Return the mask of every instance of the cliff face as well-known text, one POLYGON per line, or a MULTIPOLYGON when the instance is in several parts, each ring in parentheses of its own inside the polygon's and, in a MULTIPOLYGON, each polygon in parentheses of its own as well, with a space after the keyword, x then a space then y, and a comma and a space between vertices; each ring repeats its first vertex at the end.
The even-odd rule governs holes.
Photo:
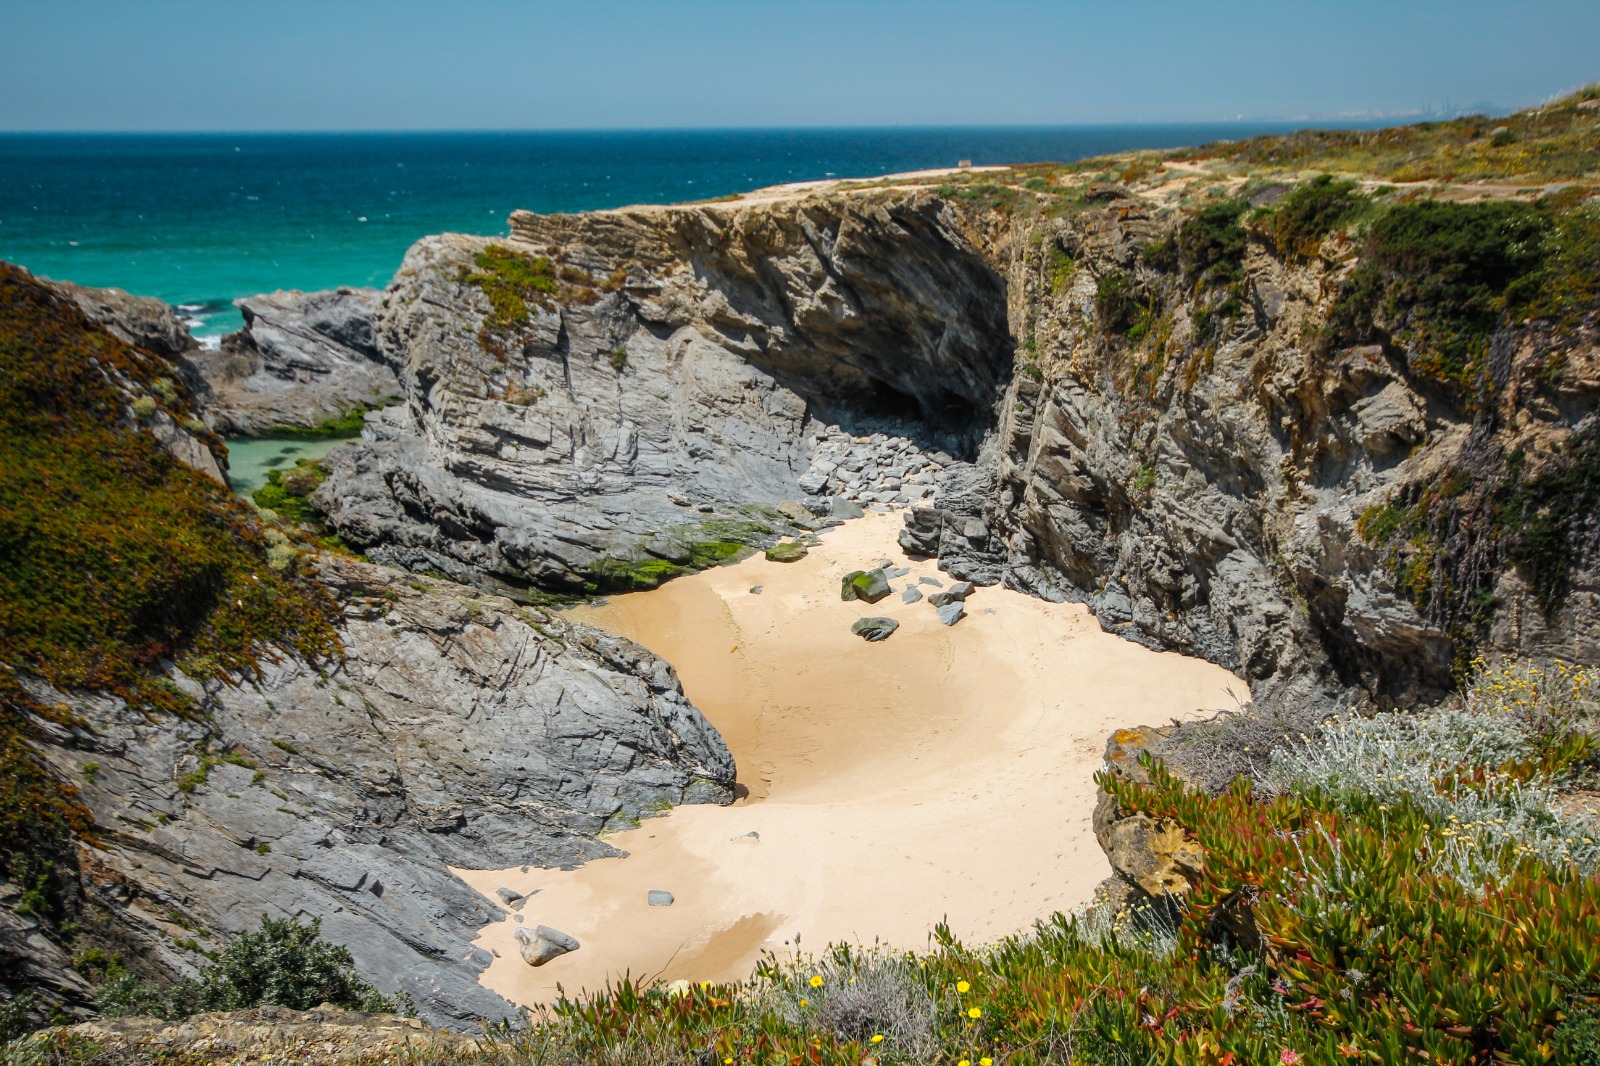
POLYGON ((468 947, 482 923, 508 919, 449 872, 449 866, 561 865, 615 853, 598 834, 671 803, 731 801, 735 766, 719 735, 685 699, 671 666, 627 641, 451 583, 425 580, 314 549, 305 538, 236 501, 222 483, 220 443, 195 416, 188 376, 160 352, 128 343, 84 316, 77 298, 0 264, 0 371, 7 461, 0 465, 0 993, 31 989, 47 1013, 82 1013, 94 1002, 88 972, 114 958, 146 979, 193 975, 210 952, 267 916, 316 918, 384 991, 410 993, 424 1019, 455 1025, 508 1015, 512 1008, 476 982, 489 957, 468 947))
MULTIPOLYGON (((1087 601, 1107 628, 1150 645, 1197 654, 1241 671, 1263 692, 1323 701, 1436 698, 1474 650, 1597 658, 1594 532, 1560 509, 1558 484, 1595 495, 1584 464, 1597 395, 1593 311, 1517 321, 1473 303, 1484 352, 1445 372, 1440 361, 1454 343, 1395 285, 1390 248, 1334 225, 1288 247, 1274 233, 1293 182, 1265 185, 1174 166, 1130 186, 1091 184, 1089 174, 1005 175, 1014 184, 835 188, 734 202, 553 217, 513 216, 511 238, 430 237, 413 249, 378 313, 378 341, 398 367, 407 402, 370 420, 364 446, 338 455, 320 497, 342 535, 384 560, 482 581, 576 590, 610 559, 649 559, 651 541, 684 526, 690 504, 722 516, 810 491, 814 510, 827 511, 818 442, 829 422, 950 451, 959 459, 934 510, 908 513, 907 548, 939 554, 952 573, 1087 601), (1530 551, 1531 529, 1559 544, 1560 580, 1530 551), (530 272, 517 289, 497 263, 530 272), (527 297, 509 315, 506 292, 527 297)), ((1451 279, 1480 270, 1499 245, 1413 265, 1451 279)), ((1346 208, 1412 224, 1381 189, 1351 186, 1346 208)), ((1439 196, 1480 202, 1483 192, 1440 187, 1439 196)))
POLYGON ((381 560, 519 586, 578 591, 616 561, 679 560, 687 546, 728 536, 727 524, 773 519, 748 507, 798 498, 823 426, 832 422, 866 434, 886 427, 931 449, 971 456, 991 421, 990 408, 1009 375, 1011 349, 1000 277, 954 225, 957 221, 936 197, 921 196, 876 203, 845 196, 767 205, 722 204, 544 218, 518 213, 506 241, 450 235, 426 239, 412 249, 384 300, 376 331, 405 388, 405 402, 370 421, 365 444, 329 458, 333 472, 318 496, 341 535, 381 560))

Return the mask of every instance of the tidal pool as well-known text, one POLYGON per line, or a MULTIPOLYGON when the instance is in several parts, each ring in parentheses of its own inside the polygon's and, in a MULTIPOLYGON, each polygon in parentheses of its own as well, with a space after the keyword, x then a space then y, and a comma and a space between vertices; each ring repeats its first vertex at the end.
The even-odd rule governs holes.
POLYGON ((265 484, 271 470, 292 468, 299 459, 320 460, 335 447, 349 441, 336 438, 278 437, 226 438, 229 455, 229 479, 236 494, 248 497, 265 484))

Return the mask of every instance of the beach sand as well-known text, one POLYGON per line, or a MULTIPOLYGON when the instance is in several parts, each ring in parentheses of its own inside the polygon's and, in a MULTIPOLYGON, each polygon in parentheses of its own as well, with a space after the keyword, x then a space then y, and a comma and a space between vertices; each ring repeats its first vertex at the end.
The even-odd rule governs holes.
POLYGON ((1083 905, 1110 870, 1092 835, 1093 782, 1107 735, 1118 727, 1190 717, 1248 697, 1248 686, 1219 666, 1169 653, 1157 653, 1106 633, 1082 605, 1052 604, 999 588, 976 589, 959 624, 943 628, 929 603, 902 604, 899 592, 925 574, 950 584, 932 561, 908 561, 895 542, 901 515, 871 514, 827 532, 805 560, 783 565, 758 556, 575 612, 573 616, 634 639, 675 664, 688 696, 725 735, 748 795, 730 807, 684 806, 607 839, 628 857, 596 860, 576 870, 455 871, 489 899, 500 886, 532 895, 520 910, 525 926, 550 925, 579 939, 582 949, 534 969, 519 957, 512 918, 486 925, 477 945, 499 953, 482 982, 514 1002, 534 1004, 621 978, 732 980, 747 978, 761 951, 819 950, 835 939, 922 949, 941 918, 968 944, 1028 929, 1036 919, 1083 905), (911 569, 877 605, 839 600, 840 576, 888 558, 911 569), (850 624, 866 614, 897 618, 901 628, 884 642, 869 643, 849 633, 850 624), (651 888, 675 894, 670 908, 646 905, 651 888))

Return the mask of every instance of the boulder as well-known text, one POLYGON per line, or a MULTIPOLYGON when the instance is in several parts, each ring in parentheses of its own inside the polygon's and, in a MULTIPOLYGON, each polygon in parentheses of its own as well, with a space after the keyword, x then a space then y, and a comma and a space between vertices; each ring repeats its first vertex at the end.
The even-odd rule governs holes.
POLYGON ((765 554, 766 559, 773 562, 786 563, 794 562, 806 557, 808 553, 807 547, 803 544, 796 541, 786 541, 773 546, 766 549, 765 554))
POLYGON ((501 887, 496 890, 496 894, 505 905, 509 907, 524 899, 524 895, 505 887, 501 887))
MULTIPOLYGON (((937 607, 938 619, 942 625, 953 626, 965 616, 965 610, 963 602, 955 601, 937 607)), ((930 602, 934 599, 930 596, 930 602)))
POLYGON ((874 569, 869 571, 853 571, 845 575, 841 580, 841 599, 845 601, 861 600, 870 604, 876 603, 888 596, 892 591, 887 578, 881 569, 874 569))
POLYGON ((560 956, 579 949, 580 945, 575 938, 551 927, 540 924, 531 930, 524 928, 517 929, 515 935, 523 958, 530 966, 539 967, 560 956))
POLYGON ((899 622, 891 618, 879 616, 869 616, 858 619, 851 627, 851 633, 862 637, 869 642, 878 642, 886 639, 899 628, 899 622))

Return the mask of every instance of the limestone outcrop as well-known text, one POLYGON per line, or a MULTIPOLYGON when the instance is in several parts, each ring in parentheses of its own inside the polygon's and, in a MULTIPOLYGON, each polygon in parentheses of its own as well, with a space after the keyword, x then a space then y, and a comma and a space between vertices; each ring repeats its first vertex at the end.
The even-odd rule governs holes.
POLYGON ((666 803, 731 801, 734 765, 719 735, 684 698, 672 667, 624 639, 444 582, 415 579, 351 560, 326 559, 321 576, 344 604, 344 662, 319 670, 292 658, 266 664, 259 684, 201 686, 174 675, 202 712, 191 720, 142 717, 114 699, 40 691, 40 700, 72 708, 72 727, 42 723, 46 764, 63 780, 76 781, 97 825, 98 846, 79 852, 90 904, 110 916, 118 938, 147 971, 188 975, 233 934, 254 928, 261 916, 321 917, 323 936, 350 949, 360 970, 389 992, 406 991, 428 1022, 459 1025, 510 1014, 510 1006, 476 982, 489 957, 470 945, 480 925, 508 918, 447 869, 569 864, 616 853, 597 834, 666 803))
POLYGON ((963 234, 953 210, 934 195, 873 200, 846 195, 770 205, 718 204, 560 216, 513 215, 509 240, 450 235, 425 238, 410 250, 377 315, 379 345, 399 374, 405 402, 371 418, 362 446, 338 452, 318 500, 342 537, 381 561, 503 587, 574 591, 602 584, 608 567, 673 557, 655 546, 722 540, 730 522, 772 523, 752 511, 826 489, 830 472, 814 468, 814 458, 840 458, 872 504, 929 492, 938 471, 906 450, 971 458, 1009 374, 1011 350, 1000 277, 963 234), (868 448, 875 432, 908 457, 897 465, 851 461, 846 441, 868 448), (534 279, 514 307, 503 296, 519 269, 534 279))
POLYGON ((381 294, 374 289, 342 288, 324 292, 282 291, 235 301, 246 322, 243 329, 224 338, 218 351, 196 351, 191 357, 210 389, 203 416, 220 434, 253 435, 284 429, 314 430, 353 411, 381 406, 398 396, 400 386, 376 344, 373 325, 381 294))

